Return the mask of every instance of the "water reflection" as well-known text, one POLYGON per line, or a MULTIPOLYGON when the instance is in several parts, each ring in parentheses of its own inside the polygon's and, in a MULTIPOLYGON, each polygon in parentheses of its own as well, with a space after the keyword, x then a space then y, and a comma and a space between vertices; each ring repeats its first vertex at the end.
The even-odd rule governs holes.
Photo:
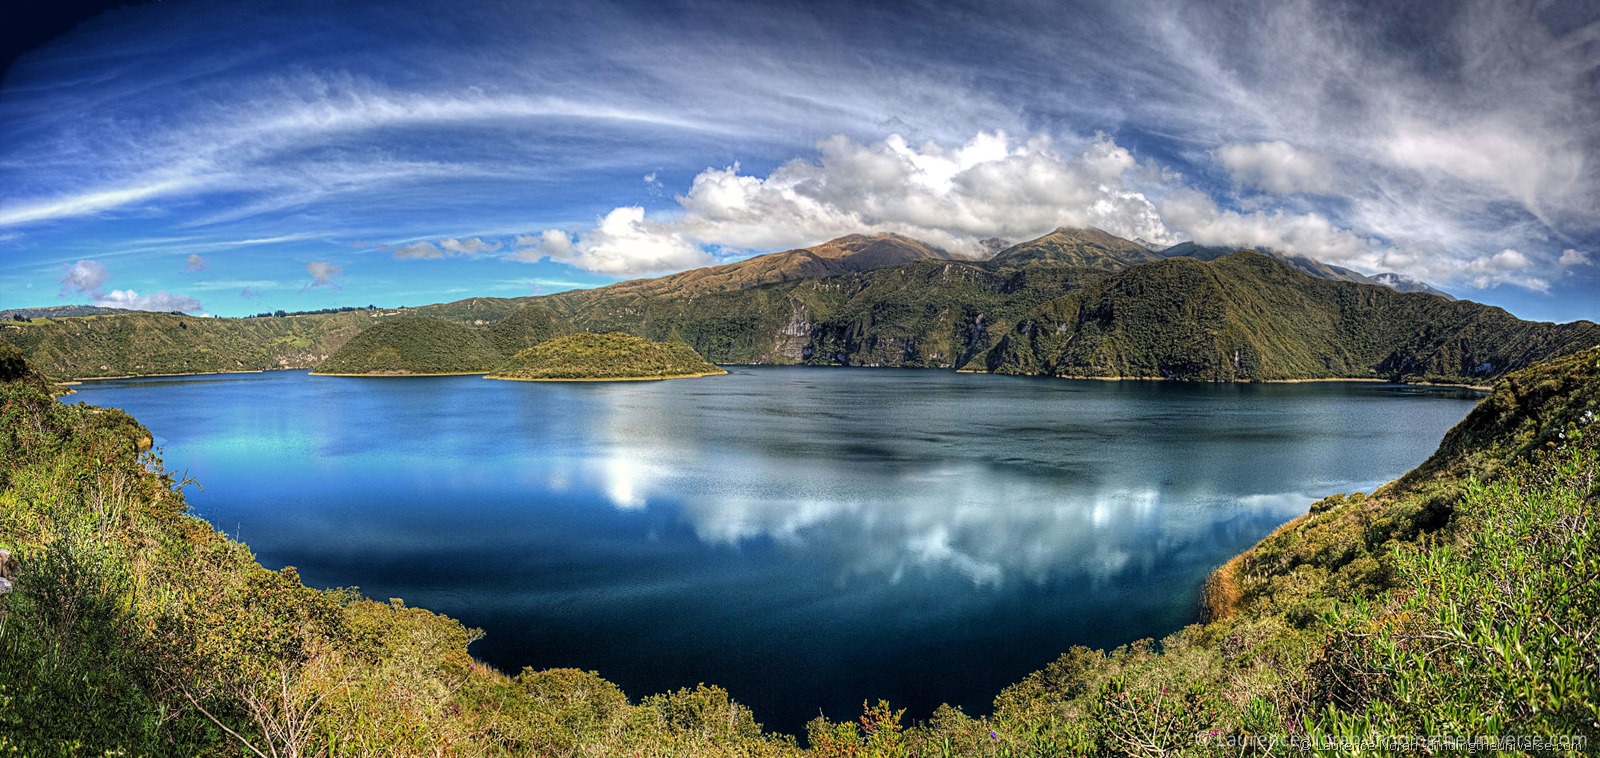
MULTIPOLYGON (((1365 467, 1385 450, 1350 451, 1348 437, 1373 435, 1363 425, 1362 396, 1347 385, 1324 388, 1325 395, 1275 388, 1122 387, 1068 382, 1044 390, 1046 403, 1026 404, 997 388, 1040 392, 1038 383, 1000 387, 993 383, 953 387, 945 376, 925 385, 901 374, 908 387, 857 386, 801 381, 787 391, 739 394, 661 386, 644 391, 594 393, 591 449, 605 451, 588 464, 588 477, 617 509, 670 508, 706 545, 735 547, 766 540, 793 558, 828 566, 846 577, 899 583, 912 573, 954 572, 976 587, 998 588, 1010 580, 1061 586, 1085 579, 1102 582, 1172 556, 1211 552, 1218 543, 1234 546, 1259 537, 1262 525, 1286 522, 1322 494, 1368 487, 1382 480, 1328 474, 1399 472, 1391 460, 1365 467), (1315 485, 1317 490, 1281 489, 1285 481, 1315 485)), ((550 482, 568 482, 572 470, 563 466, 550 482)))

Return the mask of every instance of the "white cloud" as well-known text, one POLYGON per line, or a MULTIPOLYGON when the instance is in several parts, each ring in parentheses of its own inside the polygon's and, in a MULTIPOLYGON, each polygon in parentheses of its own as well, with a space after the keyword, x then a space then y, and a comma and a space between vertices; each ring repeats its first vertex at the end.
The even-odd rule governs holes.
POLYGON ((541 235, 539 251, 551 259, 595 272, 621 276, 666 273, 710 264, 714 260, 701 247, 686 239, 669 225, 646 220, 641 206, 615 208, 600 220, 598 226, 582 235, 577 243, 572 243, 565 233, 558 230, 548 230, 541 235))
POLYGON ((449 252, 461 255, 474 255, 486 252, 498 251, 503 245, 499 242, 487 242, 478 237, 463 239, 444 239, 439 242, 440 247, 449 252))
POLYGON ((98 298, 106 281, 110 278, 107 269, 101 264, 92 260, 82 260, 64 267, 65 273, 60 280, 59 297, 80 294, 88 294, 98 298))
POLYGON ((1216 159, 1232 173, 1234 181, 1240 185, 1258 187, 1278 194, 1309 193, 1326 193, 1334 189, 1333 173, 1327 162, 1319 157, 1298 149, 1282 140, 1268 142, 1227 144, 1215 151, 1216 159))
POLYGON ((449 256, 470 256, 499 250, 503 245, 498 242, 488 242, 479 237, 462 239, 446 238, 436 243, 424 240, 391 248, 386 245, 378 245, 379 249, 391 249, 395 259, 404 260, 437 259, 449 256))
POLYGON ((95 304, 104 307, 110 307, 144 311, 197 313, 204 310, 202 304, 193 297, 161 291, 146 295, 141 295, 133 290, 114 290, 97 299, 95 304))
POLYGON ((393 257, 399 260, 422 259, 437 259, 443 257, 443 252, 432 243, 424 241, 414 243, 393 248, 393 257))
POLYGON ((186 264, 187 271, 202 272, 206 270, 206 263, 203 257, 197 254, 191 254, 187 257, 186 264))
POLYGON ((1566 249, 1561 254, 1558 260, 1558 264, 1565 267, 1573 267, 1583 265, 1593 265, 1593 258, 1587 253, 1574 249, 1566 249))
POLYGON ((1528 272, 1537 265, 1526 255, 1517 250, 1508 248, 1492 254, 1477 256, 1466 261, 1460 268, 1459 275, 1467 280, 1473 287, 1484 289, 1502 283, 1510 283, 1537 291, 1548 291, 1548 280, 1528 272))
POLYGON ((1244 213, 1219 208, 1210 198, 1197 191, 1186 189, 1172 192, 1161 204, 1161 215, 1176 228, 1188 233, 1195 242, 1205 245, 1269 248, 1280 252, 1304 255, 1331 263, 1360 264, 1371 268, 1383 251, 1378 244, 1337 226, 1327 218, 1317 213, 1296 214, 1280 211, 1244 213))
POLYGON ((817 160, 793 159, 763 177, 743 174, 739 165, 706 169, 696 176, 685 194, 676 196, 680 214, 663 221, 646 220, 638 207, 615 208, 594 230, 580 231, 574 244, 563 230, 519 238, 518 260, 537 260, 540 254, 592 270, 621 275, 672 270, 668 267, 710 263, 705 247, 760 251, 806 246, 851 233, 892 231, 905 234, 962 254, 981 256, 988 252, 980 240, 995 237, 1023 239, 1042 235, 1060 226, 1095 226, 1126 237, 1139 237, 1163 244, 1176 242, 1143 191, 1149 167, 1139 165, 1130 152, 1105 137, 1097 137, 1077 152, 1062 152, 1047 136, 1018 141, 1002 132, 985 132, 952 149, 932 141, 913 146, 898 134, 868 145, 840 135, 820 141, 817 160))
POLYGON ((314 279, 301 290, 317 287, 327 286, 339 290, 339 285, 335 278, 343 272, 341 267, 330 262, 320 261, 314 261, 306 265, 306 270, 314 279))

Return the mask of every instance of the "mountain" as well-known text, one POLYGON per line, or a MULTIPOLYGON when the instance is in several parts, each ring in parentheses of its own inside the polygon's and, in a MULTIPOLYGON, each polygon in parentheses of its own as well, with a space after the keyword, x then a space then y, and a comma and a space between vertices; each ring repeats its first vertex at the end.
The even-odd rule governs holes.
POLYGON ((141 313, 0 324, 0 338, 16 344, 50 376, 62 378, 316 366, 361 330, 399 314, 425 315, 472 327, 502 356, 563 333, 620 331, 651 340, 684 342, 711 362, 920 367, 1066 376, 1141 376, 1213 381, 1326 378, 1359 378, 1482 384, 1536 361, 1600 343, 1600 327, 1587 321, 1561 325, 1520 321, 1501 309, 1343 279, 1361 275, 1307 259, 1189 246, 1190 255, 1164 257, 1098 230, 1061 229, 1039 239, 1009 246, 987 262, 951 260, 937 249, 894 235, 853 235, 821 245, 668 276, 534 298, 476 298, 414 309, 246 319, 204 319, 141 313))
POLYGON ((401 315, 383 319, 345 342, 333 355, 321 362, 314 373, 319 375, 372 376, 429 375, 486 373, 504 363, 504 357, 492 344, 485 330, 457 322, 429 316, 401 315))
POLYGON ((1321 279, 1387 286, 1401 292, 1417 292, 1430 294, 1452 300, 1456 298, 1423 282, 1401 274, 1385 273, 1369 276, 1350 269, 1322 262, 1304 255, 1291 255, 1263 248, 1230 247, 1222 246, 1202 246, 1192 242, 1185 242, 1162 250, 1159 255, 1164 258, 1184 257, 1210 261, 1235 252, 1249 250, 1276 259, 1307 274, 1321 279))
POLYGON ((1062 227, 1042 237, 1014 245, 999 252, 988 261, 995 269, 1004 270, 1039 265, 1068 268, 1113 271, 1144 263, 1160 260, 1162 256, 1153 252, 1143 244, 1121 238, 1095 228, 1076 228, 1062 227))
POLYGON ((57 379, 260 370, 312 366, 327 358, 344 342, 376 321, 377 313, 352 311, 343 313, 261 318, 202 318, 159 313, 137 312, 54 319, 39 319, 25 323, 0 321, 0 339, 16 345, 43 374, 57 379))
POLYGON ((943 250, 904 236, 886 233, 874 235, 851 234, 811 247, 761 255, 738 262, 692 270, 657 278, 625 281, 598 289, 611 295, 644 296, 672 293, 678 295, 697 295, 745 289, 765 284, 806 279, 816 279, 861 272, 923 260, 947 260, 951 256, 943 250))
POLYGON ((17 320, 37 318, 62 318, 135 312, 126 309, 85 305, 66 305, 43 307, 0 310, 0 320, 17 320))
POLYGON ((1401 274, 1385 272, 1370 276, 1372 283, 1379 284, 1404 293, 1419 292, 1455 300, 1455 297, 1415 278, 1401 274))
POLYGON ((532 302, 524 305, 510 315, 492 324, 489 328, 488 338, 494 347, 502 356, 511 357, 521 350, 576 330, 572 324, 547 306, 537 302, 532 302))
POLYGON ((1587 321, 1560 325, 1522 321, 1498 308, 1418 294, 1399 293, 1385 287, 1314 278, 1274 257, 1240 251, 1209 261, 1180 257, 1127 269, 1055 299, 1024 316, 985 358, 984 369, 998 373, 1165 378, 1210 381, 1352 378, 1482 383, 1545 358, 1600 344, 1600 327, 1587 321))
POLYGON ((524 381, 593 381, 685 378, 725 374, 723 370, 709 363, 687 346, 678 342, 655 342, 619 332, 605 334, 575 333, 545 341, 518 352, 505 367, 490 374, 488 378, 524 381))

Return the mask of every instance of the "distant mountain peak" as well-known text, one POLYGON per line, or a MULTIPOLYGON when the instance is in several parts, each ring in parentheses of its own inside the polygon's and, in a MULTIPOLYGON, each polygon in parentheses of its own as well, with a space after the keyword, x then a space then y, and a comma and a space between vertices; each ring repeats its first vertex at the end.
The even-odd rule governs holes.
POLYGON ((1041 237, 1014 245, 999 252, 990 260, 990 264, 999 268, 1020 268, 1040 264, 1111 271, 1158 260, 1162 257, 1136 242, 1119 237, 1097 228, 1063 226, 1041 237))
POLYGON ((0 320, 10 320, 16 318, 60 318, 115 314, 133 312, 127 309, 88 305, 63 305, 31 308, 24 308, 0 310, 0 320))
POLYGON ((1452 300, 1456 298, 1426 283, 1408 276, 1392 273, 1368 275, 1344 267, 1326 263, 1304 255, 1286 253, 1263 247, 1225 246, 1206 246, 1191 242, 1183 242, 1160 251, 1163 258, 1184 257, 1208 261, 1236 252, 1248 250, 1275 259, 1309 275, 1322 279, 1385 286, 1397 291, 1409 293, 1416 292, 1429 294, 1452 300))
POLYGON ((942 249, 900 234, 885 232, 873 234, 850 234, 809 247, 770 253, 731 263, 691 270, 656 278, 625 281, 603 288, 609 291, 649 295, 667 292, 690 295, 729 291, 799 279, 820 278, 860 272, 927 259, 948 260, 953 256, 942 249))

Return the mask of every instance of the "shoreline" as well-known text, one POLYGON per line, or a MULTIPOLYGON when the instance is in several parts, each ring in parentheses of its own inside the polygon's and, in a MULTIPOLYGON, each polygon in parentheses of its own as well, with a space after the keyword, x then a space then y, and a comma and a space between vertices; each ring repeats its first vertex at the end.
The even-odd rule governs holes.
POLYGON ((666 376, 624 377, 602 378, 534 378, 486 375, 485 379, 500 381, 531 382, 607 382, 630 381, 663 381, 677 379, 686 379, 727 375, 728 371, 723 371, 666 376))
POLYGON ((308 376, 367 378, 413 378, 451 376, 463 376, 484 375, 489 372, 450 372, 428 373, 395 372, 375 373, 323 373, 313 370, 308 376))
MULTIPOLYGON (((1398 386, 1415 386, 1490 391, 1492 385, 1428 381, 1398 381, 1369 377, 1342 377, 1267 379, 1249 379, 1226 381, 1186 380, 1155 376, 1069 376, 1034 374, 1005 374, 969 369, 955 369, 954 373, 1002 376, 1032 376, 1058 379, 1104 381, 1173 381, 1209 384, 1285 384, 1327 382, 1392 384, 1398 386)), ((389 378, 463 376, 476 376, 503 381, 586 382, 599 381, 656 381, 721 375, 729 372, 665 376, 602 378, 521 378, 493 376, 493 372, 396 373, 322 373, 311 368, 310 376, 366 378, 389 378)), ((232 370, 183 373, 140 374, 75 378, 55 383, 74 387, 88 381, 258 373, 281 371, 305 370, 309 367, 286 367, 284 368, 232 370)), ((729 363, 734 366, 780 366, 787 365, 807 367, 807 364, 729 363)), ((909 368, 876 366, 810 366, 817 368, 909 368)), ((917 369, 919 370, 949 370, 951 369, 917 369)))
POLYGON ((223 370, 217 371, 123 375, 87 377, 79 377, 64 381, 57 382, 58 384, 77 385, 90 381, 174 377, 223 375, 234 374, 265 373, 269 371, 288 370, 303 370, 304 366, 293 368, 223 370))
MULTIPOLYGON (((992 374, 999 376, 1034 376, 1056 379, 1102 381, 1155 381, 1184 382, 1200 384, 1288 384, 1311 383, 1366 383, 1443 388, 1453 388, 1487 392, 1494 388, 1490 385, 1427 381, 1396 381, 1389 379, 1366 377, 1338 377, 1271 379, 1248 379, 1221 381, 1177 379, 1165 377, 1137 376, 1074 376, 1031 374, 992 374)), ((991 372, 958 370, 958 373, 987 374, 991 372)))

